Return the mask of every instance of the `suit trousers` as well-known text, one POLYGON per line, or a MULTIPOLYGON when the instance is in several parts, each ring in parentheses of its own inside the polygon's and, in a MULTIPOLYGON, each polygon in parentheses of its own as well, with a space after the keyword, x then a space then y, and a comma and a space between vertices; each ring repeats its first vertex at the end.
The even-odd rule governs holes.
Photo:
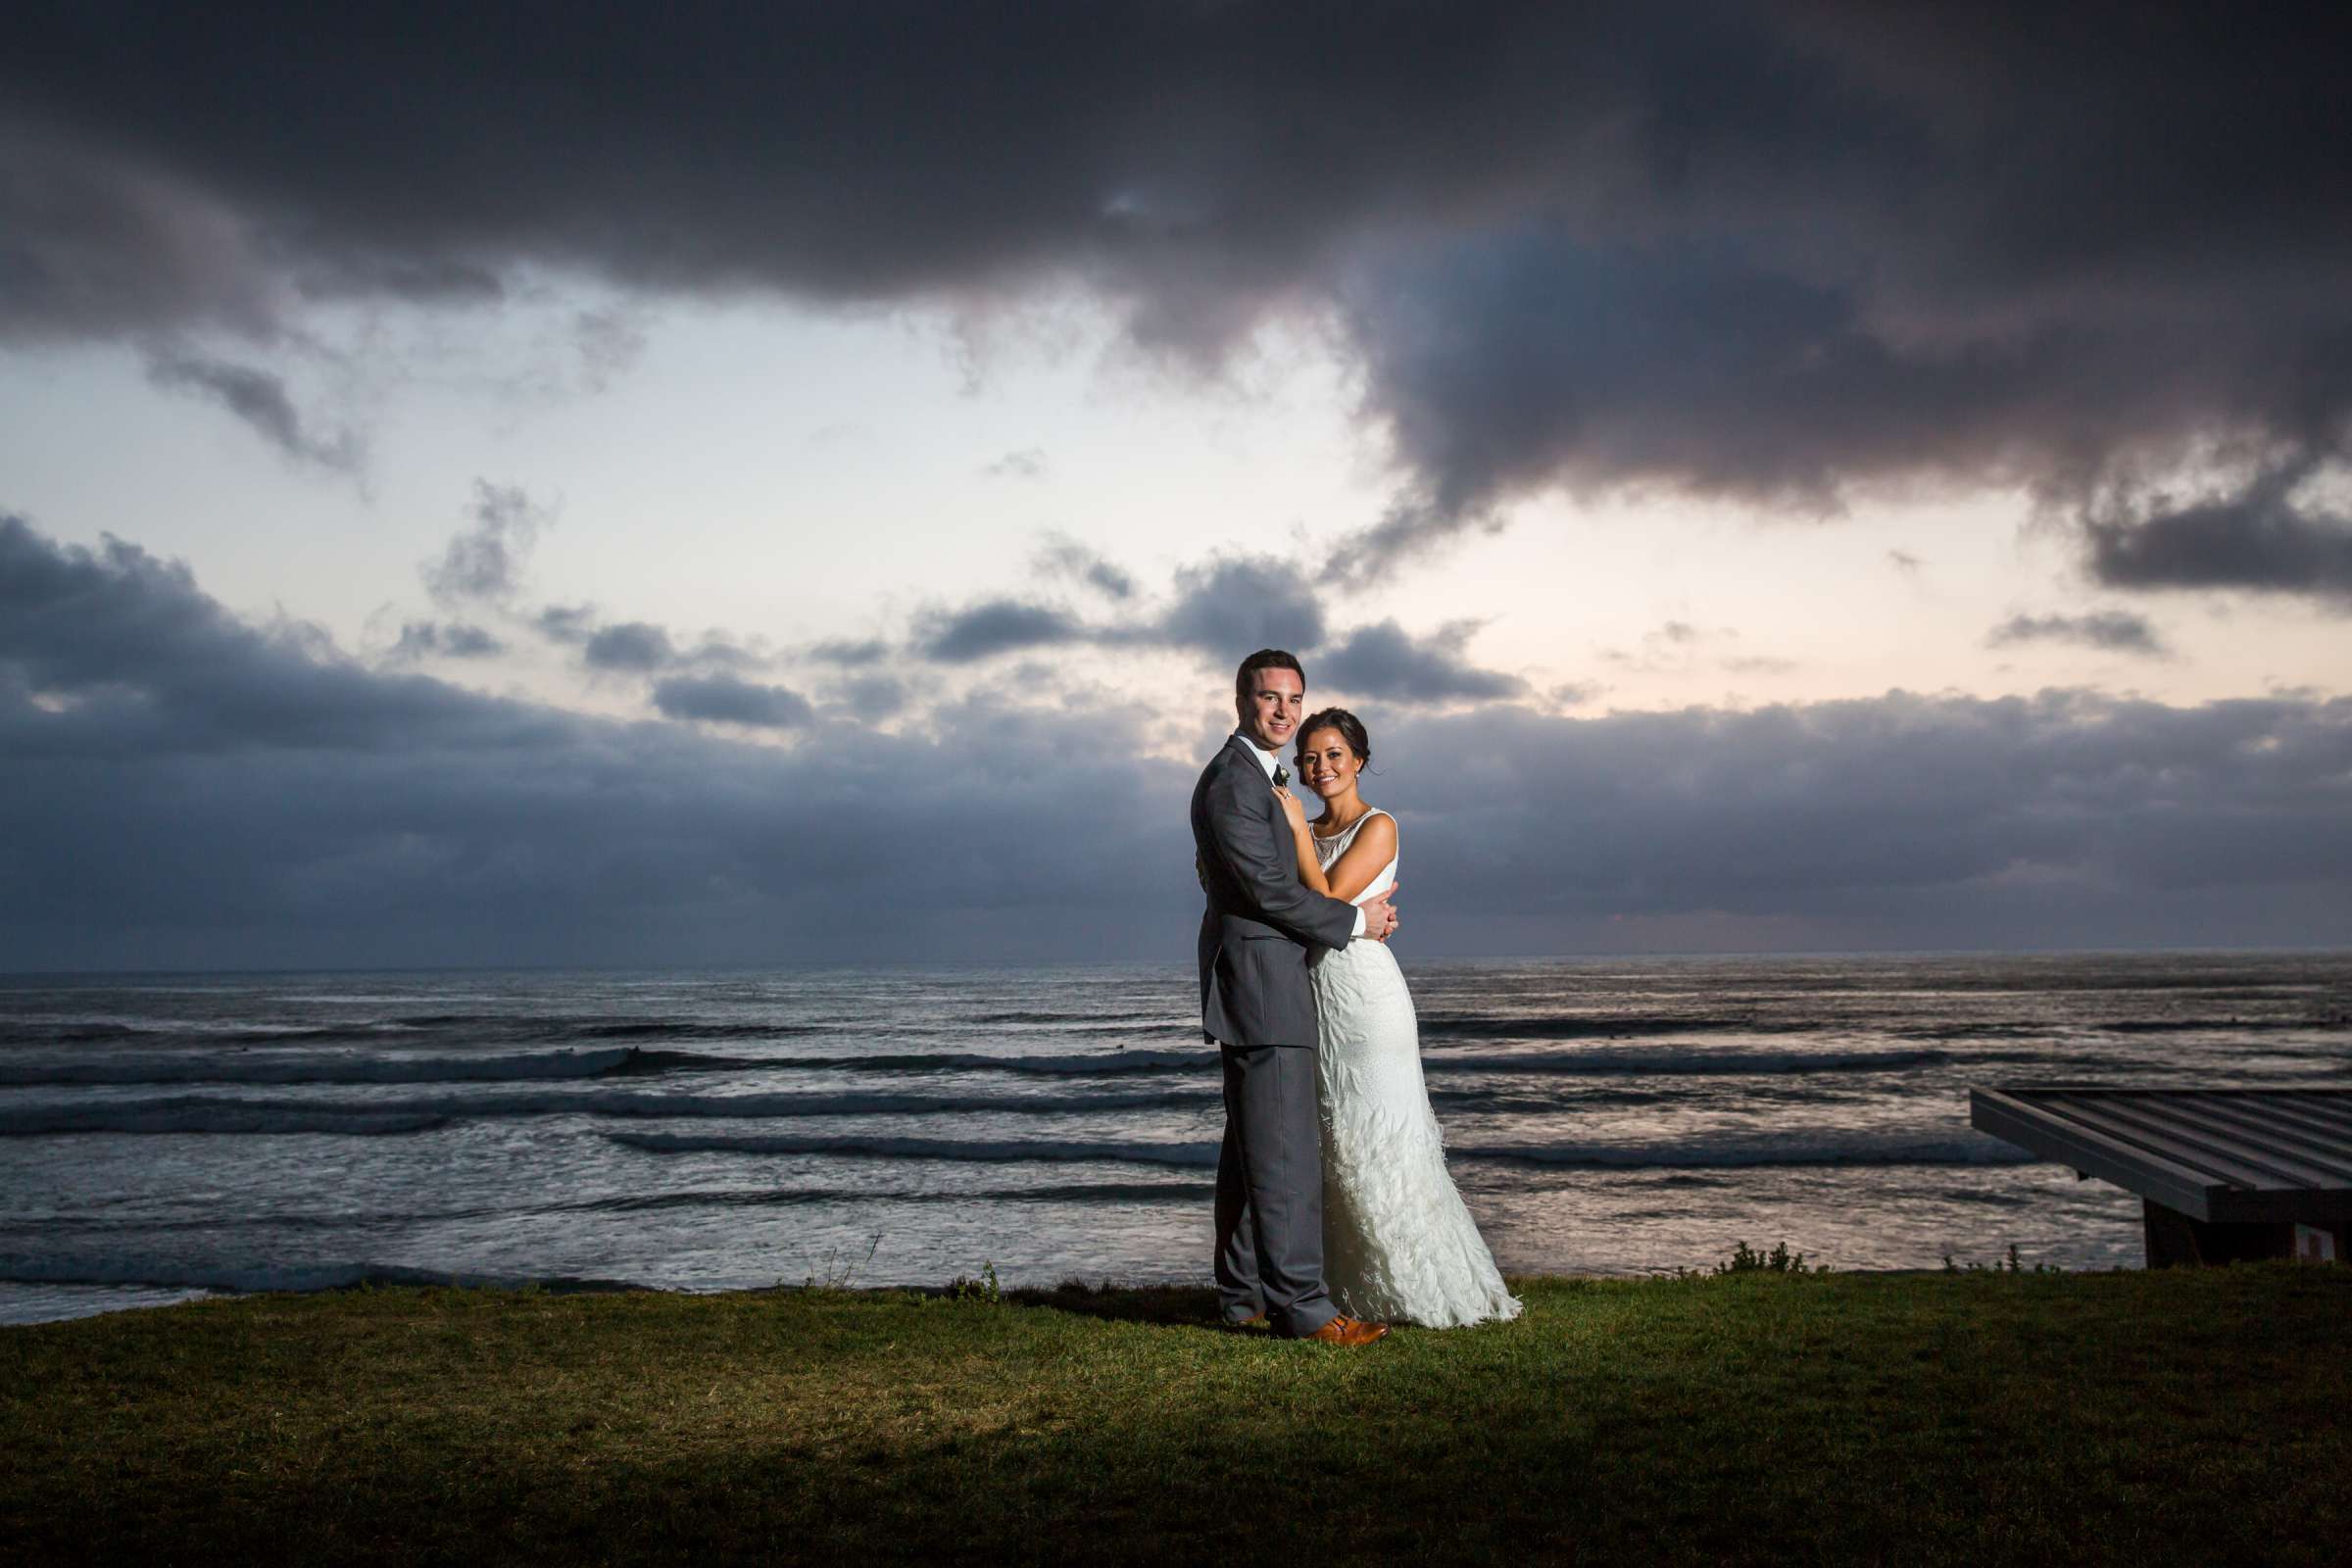
POLYGON ((1216 1273, 1222 1315, 1235 1322, 1264 1310, 1275 1332, 1291 1337, 1308 1336, 1337 1314, 1323 1279, 1322 1180, 1316 1058, 1313 1048, 1290 1046, 1221 1047, 1226 1120, 1215 1195, 1216 1273))

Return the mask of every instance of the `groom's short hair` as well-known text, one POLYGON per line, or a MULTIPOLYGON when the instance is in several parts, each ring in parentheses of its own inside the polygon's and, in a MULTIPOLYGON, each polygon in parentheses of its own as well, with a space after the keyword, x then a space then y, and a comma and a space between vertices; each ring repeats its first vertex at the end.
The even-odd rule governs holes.
POLYGON ((1296 657, 1289 652, 1275 649, 1262 649, 1245 658, 1237 672, 1236 681, 1237 710, 1247 711, 1253 694, 1253 683, 1259 671, 1268 668, 1284 668, 1298 674, 1303 688, 1304 682, 1303 669, 1296 657))

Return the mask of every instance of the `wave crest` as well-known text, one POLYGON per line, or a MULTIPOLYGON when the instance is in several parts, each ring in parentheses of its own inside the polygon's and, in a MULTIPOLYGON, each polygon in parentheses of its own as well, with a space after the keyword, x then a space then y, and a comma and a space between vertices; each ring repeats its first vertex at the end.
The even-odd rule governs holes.
MULTIPOLYGON (((1763 1165, 1983 1165, 2032 1162, 2037 1157, 1987 1136, 1855 1131, 1779 1135, 1737 1135, 1677 1141, 1562 1143, 1519 1146, 1452 1146, 1446 1152, 1449 1159, 1621 1168, 1711 1168, 1763 1165)), ((826 1136, 607 1133, 616 1143, 655 1152, 718 1152, 1008 1162, 1026 1160, 1125 1162, 1214 1168, 1218 1146, 1122 1142, 941 1140, 906 1137, 826 1136)))
POLYGON ((501 1054, 367 1056, 336 1054, 259 1054, 230 1056, 192 1054, 104 1056, 90 1059, 0 1063, 0 1086, 125 1085, 155 1083, 356 1084, 530 1080, 592 1077, 628 1068, 635 1054, 629 1047, 598 1050, 538 1052, 501 1054))

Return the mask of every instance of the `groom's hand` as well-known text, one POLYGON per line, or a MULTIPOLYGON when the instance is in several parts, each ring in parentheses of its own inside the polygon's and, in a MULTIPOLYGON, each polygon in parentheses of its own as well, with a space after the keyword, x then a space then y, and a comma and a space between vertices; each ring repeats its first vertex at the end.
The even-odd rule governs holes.
POLYGON ((1400 890, 1400 884, 1394 884, 1378 898, 1364 903, 1361 906, 1365 916, 1364 936, 1368 939, 1386 942, 1397 927, 1398 917, 1391 903, 1400 890))

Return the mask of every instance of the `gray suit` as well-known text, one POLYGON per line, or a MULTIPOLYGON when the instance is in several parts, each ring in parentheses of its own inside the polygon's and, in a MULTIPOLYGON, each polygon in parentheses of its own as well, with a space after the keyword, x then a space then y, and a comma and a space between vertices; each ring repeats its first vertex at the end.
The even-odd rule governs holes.
POLYGON ((1298 880, 1294 841, 1250 744, 1237 733, 1203 769, 1191 800, 1191 821, 1208 898, 1198 948, 1204 1039, 1221 1047, 1227 1120, 1218 1172, 1216 1274, 1224 1315, 1235 1320, 1263 1308, 1279 1333, 1308 1335, 1336 1314, 1322 1278, 1320 1128, 1316 1102, 1316 1009, 1306 963, 1310 948, 1341 948, 1352 937, 1356 908, 1305 888, 1298 880))

